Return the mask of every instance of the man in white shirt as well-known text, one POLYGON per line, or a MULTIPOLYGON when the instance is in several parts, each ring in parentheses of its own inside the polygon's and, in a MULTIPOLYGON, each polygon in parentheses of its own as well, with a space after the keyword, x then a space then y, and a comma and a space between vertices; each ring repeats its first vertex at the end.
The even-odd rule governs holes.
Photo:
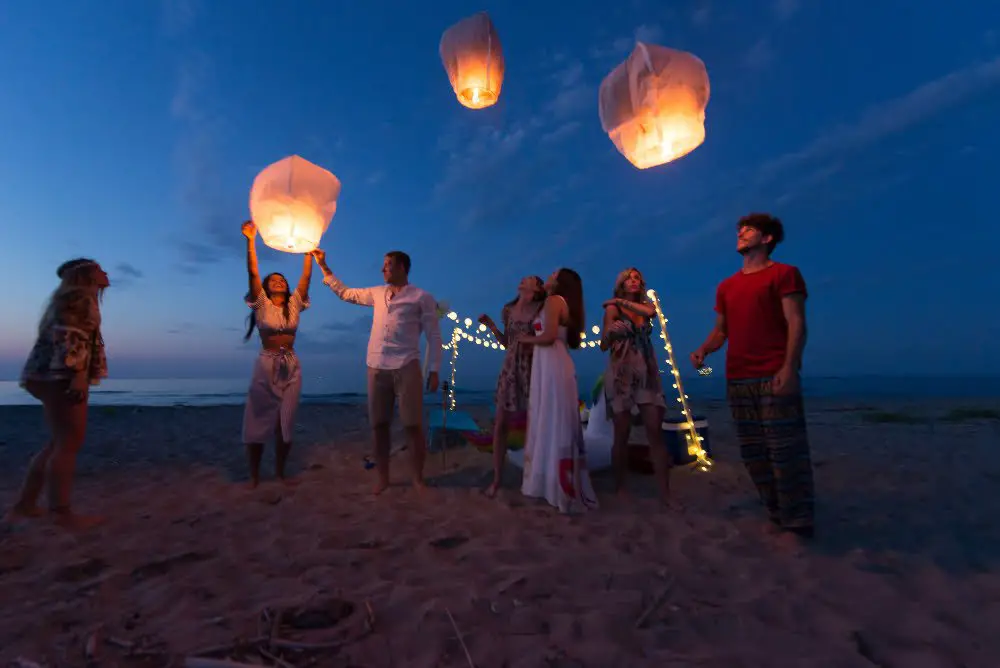
POLYGON ((408 282, 411 259, 403 251, 391 251, 385 255, 382 270, 385 285, 365 288, 349 288, 327 267, 324 251, 317 249, 312 253, 324 275, 324 283, 343 301, 374 308, 374 317, 367 351, 368 405, 369 420, 373 430, 376 467, 378 478, 374 491, 377 496, 389 486, 389 456, 391 449, 390 428, 394 403, 398 397, 400 419, 409 439, 414 487, 424 488, 423 471, 426 447, 423 425, 423 382, 420 358, 420 332, 426 336, 429 349, 429 373, 425 387, 432 393, 437 391, 442 354, 442 343, 436 301, 433 296, 408 282))

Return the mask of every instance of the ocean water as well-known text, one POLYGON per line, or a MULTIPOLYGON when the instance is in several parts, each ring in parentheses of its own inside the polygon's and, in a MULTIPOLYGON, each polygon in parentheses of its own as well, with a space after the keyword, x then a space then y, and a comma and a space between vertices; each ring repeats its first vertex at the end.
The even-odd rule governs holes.
MULTIPOLYGON (((808 397, 862 401, 882 399, 961 398, 976 399, 995 398, 1000 402, 1000 377, 981 376, 959 377, 878 376, 816 377, 803 377, 804 391, 808 397)), ((108 379, 92 390, 91 404, 99 405, 177 406, 242 405, 246 395, 248 378, 228 379, 108 379)), ((302 403, 365 403, 365 394, 334 391, 323 378, 308 378, 304 380, 302 403)), ((684 390, 692 402, 725 399, 725 382, 721 374, 707 377, 695 377, 683 379, 684 390)), ((0 381, 0 405, 37 405, 37 401, 20 388, 16 381, 0 381)), ((492 403, 494 389, 457 386, 456 399, 459 404, 486 405, 492 403)), ((589 402, 594 379, 585 379, 581 384, 581 397, 589 402)), ((441 393, 426 397, 426 405, 441 404, 441 393)))

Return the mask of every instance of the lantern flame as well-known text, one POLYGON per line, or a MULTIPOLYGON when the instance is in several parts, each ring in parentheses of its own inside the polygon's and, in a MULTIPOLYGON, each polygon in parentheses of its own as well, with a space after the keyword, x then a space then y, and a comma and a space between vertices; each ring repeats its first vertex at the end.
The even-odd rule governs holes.
POLYGON ((705 138, 705 113, 710 93, 708 74, 703 62, 694 55, 672 49, 638 42, 630 56, 604 79, 599 89, 599 109, 602 126, 618 150, 637 168, 644 169, 667 163, 687 155, 703 143, 705 138))
POLYGON ((443 33, 439 48, 440 56, 452 87, 460 104, 471 109, 481 109, 494 105, 498 100, 502 85, 505 67, 503 53, 498 34, 488 14, 481 12, 455 23, 443 33))
POLYGON ((264 244, 276 250, 293 253, 306 253, 317 248, 336 211, 341 184, 332 173, 298 156, 290 156, 267 167, 258 174, 253 183, 250 195, 250 207, 251 215, 259 230, 264 244))

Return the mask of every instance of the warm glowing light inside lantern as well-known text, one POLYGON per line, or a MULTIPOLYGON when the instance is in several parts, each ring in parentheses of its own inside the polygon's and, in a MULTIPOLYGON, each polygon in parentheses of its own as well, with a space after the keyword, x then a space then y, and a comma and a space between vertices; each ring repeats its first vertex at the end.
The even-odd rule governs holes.
POLYGON ((608 133, 611 140, 636 168, 645 169, 667 163, 687 155, 702 144, 705 139, 705 114, 692 93, 684 88, 662 92, 658 101, 646 109, 637 117, 608 133))
POLYGON ((258 219, 269 220, 269 224, 260 226, 262 240, 269 247, 293 253, 305 253, 315 249, 319 246, 324 227, 324 220, 314 209, 306 204, 294 201, 280 202, 272 200, 261 204, 255 214, 258 219))
POLYGON ((505 68, 503 52, 495 26, 484 11, 464 19, 449 27, 442 36, 440 47, 440 55, 451 85, 460 104, 469 109, 481 109, 494 105, 498 100, 501 90, 505 68))
POLYGON ((471 109, 479 109, 491 106, 497 102, 497 94, 483 86, 472 86, 461 90, 457 93, 457 97, 460 103, 464 106, 471 109))

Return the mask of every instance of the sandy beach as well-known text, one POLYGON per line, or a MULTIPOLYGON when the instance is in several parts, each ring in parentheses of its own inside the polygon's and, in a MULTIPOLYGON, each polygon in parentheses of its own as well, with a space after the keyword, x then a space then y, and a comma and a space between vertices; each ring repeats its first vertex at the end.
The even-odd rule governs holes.
MULTIPOLYGON (((567 517, 518 495, 517 470, 509 466, 507 487, 495 501, 479 494, 489 479, 490 456, 468 447, 428 456, 429 492, 420 499, 407 483, 407 452, 393 459, 394 486, 380 498, 369 495, 373 474, 361 464, 368 451, 365 415, 359 406, 307 405, 300 410, 293 459, 302 484, 292 489, 268 480, 258 490, 246 490, 239 432, 241 407, 185 408, 95 407, 79 467, 76 506, 108 516, 107 525, 86 533, 70 534, 39 521, 4 526, 0 531, 0 661, 62 666, 95 666, 179 666, 196 654, 254 665, 358 667, 609 667, 618 666, 996 668, 1000 661, 1000 421, 989 417, 1000 401, 856 404, 810 400, 808 406, 818 499, 816 544, 800 555, 782 553, 762 529, 763 517, 742 466, 724 404, 706 408, 717 465, 711 473, 680 469, 672 480, 683 511, 660 511, 649 478, 631 477, 636 499, 627 504, 612 497, 607 473, 595 477, 603 508, 587 516, 567 517), (259 640, 240 650, 236 639, 259 640)), ((40 407, 0 407, 0 502, 9 505, 31 452, 44 438, 40 407)), ((481 425, 488 425, 488 409, 471 409, 481 425)), ((270 475, 273 452, 268 447, 264 471, 270 475)))

